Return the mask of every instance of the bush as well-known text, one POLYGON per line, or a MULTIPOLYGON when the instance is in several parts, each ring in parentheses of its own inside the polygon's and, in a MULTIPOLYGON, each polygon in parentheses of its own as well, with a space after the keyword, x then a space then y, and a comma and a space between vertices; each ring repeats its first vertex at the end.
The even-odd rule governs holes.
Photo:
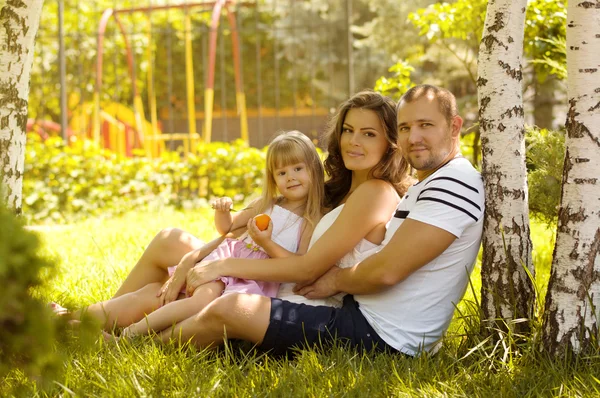
POLYGON ((562 132, 543 129, 529 128, 526 134, 528 180, 529 194, 529 209, 531 213, 547 223, 555 221, 557 217, 561 193, 562 176, 565 152, 565 138, 562 132))
POLYGON ((88 141, 79 141, 67 147, 59 137, 42 141, 38 136, 30 135, 27 142, 23 194, 23 215, 32 221, 68 222, 92 216, 111 216, 152 204, 173 205, 180 208, 192 207, 213 197, 229 196, 240 202, 260 191, 266 151, 248 147, 240 140, 230 143, 217 142, 199 146, 197 152, 189 155, 187 160, 181 160, 177 153, 165 153, 160 159, 136 158, 123 158, 88 141))
POLYGON ((37 236, 25 230, 22 224, 0 203, 0 274, 3 292, 0 297, 0 379, 4 378, 11 370, 20 369, 27 375, 39 381, 50 376, 57 370, 58 360, 53 348, 56 334, 56 322, 46 304, 32 297, 31 290, 41 284, 41 271, 50 269, 52 264, 38 255, 39 241, 37 236))

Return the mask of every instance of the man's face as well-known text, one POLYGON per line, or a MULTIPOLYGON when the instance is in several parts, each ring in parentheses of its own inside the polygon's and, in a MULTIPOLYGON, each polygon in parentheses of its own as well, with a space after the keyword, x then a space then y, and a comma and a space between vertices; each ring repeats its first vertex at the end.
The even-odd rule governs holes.
POLYGON ((403 155, 412 167, 417 170, 418 176, 436 169, 457 153, 457 142, 462 124, 460 117, 456 116, 450 126, 441 111, 435 98, 426 95, 410 103, 402 102, 398 111, 398 122, 399 144, 403 151, 403 155))

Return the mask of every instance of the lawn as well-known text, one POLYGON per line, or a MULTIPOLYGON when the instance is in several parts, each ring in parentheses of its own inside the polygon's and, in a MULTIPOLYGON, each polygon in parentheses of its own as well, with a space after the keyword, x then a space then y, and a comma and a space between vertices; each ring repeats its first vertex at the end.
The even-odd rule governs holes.
MULTIPOLYGON (((557 361, 538 353, 538 337, 516 341, 508 334, 497 345, 477 333, 478 318, 472 291, 478 292, 480 287, 479 265, 472 276, 473 288, 468 290, 455 318, 443 348, 434 356, 425 355, 415 359, 389 355, 360 354, 340 347, 324 350, 301 350, 294 358, 283 359, 257 353, 245 346, 233 345, 216 352, 201 351, 189 346, 157 345, 148 338, 108 344, 99 340, 91 343, 75 338, 58 347, 58 353, 65 358, 63 372, 47 392, 41 392, 17 370, 0 383, 0 395, 11 393, 20 396, 155 396, 355 396, 360 397, 383 396, 515 396, 597 396, 600 392, 600 362, 596 357, 569 361, 557 361)), ((77 224, 36 229, 44 241, 44 253, 57 263, 46 287, 37 293, 45 299, 58 301, 72 308, 109 298, 124 278, 154 234, 164 227, 175 226, 191 231, 204 240, 215 235, 212 225, 212 213, 207 210, 183 213, 166 209, 159 212, 129 214, 121 218, 106 220, 89 220, 77 224)), ((553 230, 535 222, 532 229, 538 289, 542 293, 547 282, 553 243, 553 230)))

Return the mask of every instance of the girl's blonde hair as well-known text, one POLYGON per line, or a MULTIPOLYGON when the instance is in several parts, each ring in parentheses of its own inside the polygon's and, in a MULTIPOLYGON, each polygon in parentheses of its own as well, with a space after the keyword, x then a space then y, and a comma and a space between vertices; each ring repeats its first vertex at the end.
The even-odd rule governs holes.
POLYGON ((323 213, 324 191, 324 167, 312 141, 305 135, 298 131, 289 131, 277 135, 270 144, 267 151, 263 193, 259 202, 259 213, 263 212, 278 202, 281 198, 274 179, 274 169, 297 163, 305 163, 310 179, 307 202, 303 216, 313 228, 319 220, 323 213))

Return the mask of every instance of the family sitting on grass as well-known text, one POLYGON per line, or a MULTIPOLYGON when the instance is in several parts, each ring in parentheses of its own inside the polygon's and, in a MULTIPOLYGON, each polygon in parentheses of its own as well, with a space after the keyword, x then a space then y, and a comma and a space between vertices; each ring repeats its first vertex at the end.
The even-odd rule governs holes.
POLYGON ((298 131, 283 133, 274 139, 268 148, 263 195, 242 210, 236 212, 229 197, 214 201, 216 229, 222 236, 206 245, 187 232, 165 228, 152 241, 113 298, 67 314, 75 320, 85 313, 99 320, 107 332, 124 326, 120 338, 152 333, 164 342, 174 338, 201 347, 216 347, 228 339, 241 339, 254 343, 261 349, 280 354, 294 348, 340 341, 359 349, 411 354, 436 350, 467 285, 479 248, 483 225, 484 195, 481 175, 460 155, 459 138, 462 124, 452 92, 434 86, 420 85, 409 89, 397 103, 375 92, 360 92, 342 104, 333 118, 326 135, 327 157, 323 166, 312 142, 298 131), (417 182, 409 175, 410 167, 416 171, 417 182))

